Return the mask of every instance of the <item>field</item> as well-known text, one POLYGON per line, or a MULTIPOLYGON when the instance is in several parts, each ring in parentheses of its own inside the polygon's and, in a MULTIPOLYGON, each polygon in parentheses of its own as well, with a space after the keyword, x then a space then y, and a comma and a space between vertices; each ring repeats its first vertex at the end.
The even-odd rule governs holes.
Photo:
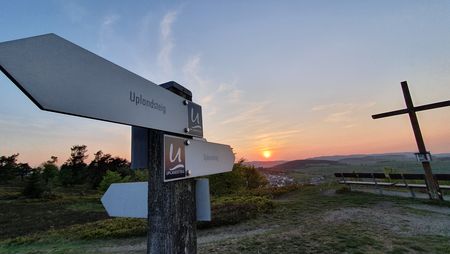
MULTIPOLYGON (((305 186, 274 199, 274 207, 236 224, 202 229, 198 231, 198 253, 387 253, 450 253, 450 205, 446 202, 437 204, 430 201, 391 197, 357 192, 349 192, 332 183, 315 186, 305 186)), ((63 199, 51 201, 10 200, 4 199, 14 194, 13 189, 4 190, 0 209, 1 217, 1 236, 0 253, 146 253, 145 220, 117 219, 108 219, 103 211, 96 195, 91 193, 66 193, 63 199)))

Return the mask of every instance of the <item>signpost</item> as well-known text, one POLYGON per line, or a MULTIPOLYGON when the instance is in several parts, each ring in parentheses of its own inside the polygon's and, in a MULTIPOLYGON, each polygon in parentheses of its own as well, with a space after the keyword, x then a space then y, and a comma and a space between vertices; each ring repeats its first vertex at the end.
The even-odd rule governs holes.
POLYGON ((372 119, 376 119, 393 116, 404 114, 408 114, 410 119, 416 141, 419 151, 416 155, 418 159, 422 164, 424 171, 429 194, 431 199, 439 200, 443 199, 437 180, 433 176, 430 162, 431 160, 431 154, 427 151, 420 128, 416 113, 416 112, 426 110, 450 106, 450 100, 441 102, 435 103, 419 106, 414 106, 410 92, 406 81, 402 81, 401 84, 404 97, 406 105, 406 109, 397 110, 374 115, 372 115, 372 119))
POLYGON ((102 200, 111 216, 148 217, 149 227, 147 253, 196 253, 196 207, 199 214, 197 218, 204 220, 210 219, 209 206, 209 188, 205 181, 199 181, 197 191, 192 178, 232 170, 234 156, 230 146, 206 142, 194 137, 203 137, 203 123, 201 106, 192 102, 192 95, 189 90, 172 81, 159 86, 72 43, 54 34, 47 34, 34 37, 0 43, 0 70, 30 98, 40 109, 60 113, 124 124, 132 126, 132 158, 134 167, 141 166, 149 170, 148 183, 132 183, 112 185, 102 200), (163 161, 166 153, 168 157, 167 164, 163 161), (194 201, 197 192, 198 202, 194 201))

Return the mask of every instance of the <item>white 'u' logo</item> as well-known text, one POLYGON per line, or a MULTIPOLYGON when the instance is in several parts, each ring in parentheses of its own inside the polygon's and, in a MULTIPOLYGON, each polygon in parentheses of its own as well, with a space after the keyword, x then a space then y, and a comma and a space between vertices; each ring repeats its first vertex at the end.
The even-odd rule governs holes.
POLYGON ((192 108, 191 113, 191 121, 194 123, 200 124, 199 117, 199 113, 196 114, 195 119, 194 116, 194 108, 192 108))
POLYGON ((177 150, 177 154, 176 152, 175 157, 173 157, 173 144, 170 144, 170 148, 169 159, 171 163, 175 162, 175 160, 178 160, 178 163, 181 163, 181 150, 180 146, 177 150))

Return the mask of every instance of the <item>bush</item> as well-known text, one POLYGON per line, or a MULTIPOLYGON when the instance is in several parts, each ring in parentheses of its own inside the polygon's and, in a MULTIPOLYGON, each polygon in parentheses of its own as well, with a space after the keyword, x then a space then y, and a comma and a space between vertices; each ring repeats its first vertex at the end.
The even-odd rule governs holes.
POLYGON ((290 184, 292 185, 288 185, 280 187, 270 186, 271 187, 260 188, 247 191, 250 195, 257 196, 265 196, 269 198, 275 198, 287 193, 297 190, 301 189, 301 185, 297 184, 290 184))
POLYGON ((235 194, 247 190, 255 189, 267 186, 268 182, 266 178, 256 169, 252 166, 247 166, 243 164, 244 160, 242 159, 237 163, 235 163, 231 172, 213 175, 208 177, 210 181, 210 186, 211 194, 217 196, 235 194))
POLYGON ((70 236, 70 238, 87 239, 85 240, 96 239, 119 238, 138 236, 145 236, 147 233, 147 219, 117 218, 113 219, 108 219, 85 224, 72 226, 67 229, 63 230, 64 235, 70 236))
POLYGON ((107 171, 105 175, 99 185, 98 189, 102 191, 106 191, 112 183, 114 183, 127 182, 129 179, 129 177, 122 178, 120 174, 118 172, 108 171, 107 171))
POLYGON ((224 197, 216 198, 212 200, 212 221, 208 222, 201 222, 197 223, 199 228, 206 228, 218 226, 237 224, 238 223, 249 219, 254 218, 258 215, 263 213, 267 213, 273 210, 274 206, 273 202, 269 199, 265 197, 245 196, 228 196, 224 197))
POLYGON ((59 171, 57 166, 53 163, 52 163, 47 162, 42 165, 42 175, 43 179, 45 182, 47 184, 53 180, 58 174, 59 171))
POLYGON ((351 192, 351 189, 347 186, 342 186, 342 187, 336 190, 335 193, 338 194, 343 194, 351 192))
POLYGON ((40 173, 36 171, 34 171, 27 180, 25 187, 22 194, 27 197, 32 198, 41 198, 45 190, 44 185, 42 181, 42 177, 40 173))
POLYGON ((101 239, 120 238, 143 236, 147 234, 147 219, 121 218, 114 218, 112 219, 108 219, 82 224, 69 226, 68 228, 47 231, 45 234, 37 233, 18 237, 6 240, 0 243, 3 243, 11 245, 27 244, 35 242, 43 242, 50 241, 53 239, 78 240, 82 239, 87 240, 101 239))

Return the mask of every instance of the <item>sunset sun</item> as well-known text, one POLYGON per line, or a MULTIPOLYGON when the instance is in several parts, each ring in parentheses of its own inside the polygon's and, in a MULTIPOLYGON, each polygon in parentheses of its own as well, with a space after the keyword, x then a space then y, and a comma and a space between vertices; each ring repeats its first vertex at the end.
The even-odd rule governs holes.
POLYGON ((272 153, 271 151, 267 150, 266 150, 262 152, 263 157, 267 159, 271 157, 272 153))

